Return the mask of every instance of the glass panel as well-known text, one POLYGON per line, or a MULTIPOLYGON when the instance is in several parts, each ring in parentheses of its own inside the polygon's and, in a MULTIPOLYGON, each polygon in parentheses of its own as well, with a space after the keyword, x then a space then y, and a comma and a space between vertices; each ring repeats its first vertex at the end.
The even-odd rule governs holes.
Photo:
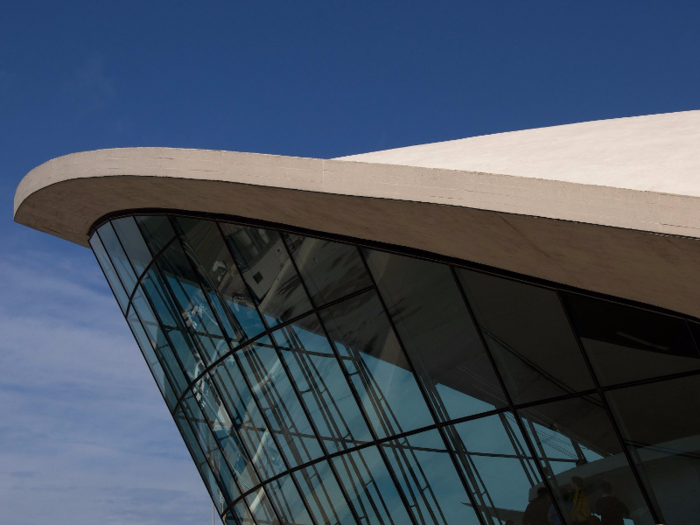
POLYGON ((700 375, 617 390, 606 393, 614 413, 619 422, 626 443, 632 451, 633 458, 641 464, 645 480, 661 510, 664 525, 677 525, 694 523, 700 513, 700 420, 700 375))
POLYGON ((330 345, 324 334, 315 314, 304 318, 293 325, 284 327, 273 334, 294 382, 326 448, 331 453, 369 441, 372 437, 330 345))
POLYGON ((245 501, 240 501, 234 505, 232 510, 227 513, 224 519, 224 525, 242 525, 255 524, 255 521, 249 512, 245 501))
POLYGON ((328 462, 324 461, 293 473, 303 493, 313 517, 317 523, 344 524, 352 524, 356 523, 348 504, 335 478, 328 462))
POLYGON ((219 487, 217 478, 212 471, 202 450, 181 407, 174 415, 174 420, 180 431, 184 441, 201 476, 216 508, 220 514, 228 504, 226 497, 219 487))
POLYGON ((575 294, 562 294, 578 333, 601 383, 607 385, 638 380, 700 368, 700 359, 685 321, 665 315, 575 294))
POLYGON ((598 501, 605 496, 604 484, 609 484, 615 496, 625 503, 630 512, 630 517, 635 525, 653 525, 654 521, 651 515, 602 402, 599 396, 594 395, 536 406, 519 412, 528 435, 536 449, 543 469, 548 473, 552 488, 559 497, 560 508, 569 516, 578 516, 578 520, 583 520, 598 508, 598 501))
POLYGON ((294 484, 293 478, 289 474, 267 484, 265 488, 269 498, 276 510, 282 522, 297 525, 314 525, 304 505, 304 502, 294 484))
POLYGON ((476 525, 480 523, 471 505, 451 459, 437 430, 432 430, 382 444, 384 451, 406 497, 416 522, 421 523, 449 524, 454 523, 476 525))
POLYGON ((151 340, 157 342, 159 346, 168 347, 171 351, 163 353, 163 360, 169 364, 168 368, 174 372, 179 368, 191 380, 195 379, 203 370, 204 366, 182 318, 178 314, 177 307, 173 305, 170 296, 164 286, 164 282, 157 269, 151 269, 143 279, 140 289, 135 295, 133 301, 133 306, 137 311, 151 340))
POLYGON ((208 376, 197 382, 193 390, 203 414, 207 419, 212 432, 229 464, 240 488, 244 493, 260 483, 251 463, 250 456, 243 443, 237 434, 237 425, 232 421, 224 404, 220 399, 214 383, 208 376))
POLYGON ((283 472, 287 469, 274 438, 269 429, 259 409, 234 356, 230 356, 214 369, 211 375, 219 391, 234 424, 237 428, 238 435, 248 450, 259 476, 263 480, 283 472))
POLYGON ((269 500, 264 488, 260 488, 248 495, 245 499, 252 514, 258 524, 272 524, 276 525, 281 523, 278 519, 276 514, 269 500))
POLYGON ((295 270, 280 236, 276 231, 224 223, 219 223, 223 233, 243 276, 254 295, 260 310, 270 326, 290 319, 312 309, 298 275, 295 270))
POLYGON ((291 234, 285 234, 285 238, 299 270, 315 304, 319 306, 335 300, 354 292, 370 286, 372 284, 355 246, 291 234))
POLYGON ((547 517, 551 503, 548 493, 543 484, 526 443, 512 414, 508 412, 458 424, 453 427, 446 427, 446 431, 451 440, 451 447, 468 482, 478 508, 483 515, 486 523, 503 523, 510 520, 518 524, 535 525, 548 523, 547 517))
POLYGON ((213 361, 230 349, 218 323, 219 319, 213 310, 205 294, 200 287, 199 282, 187 258, 178 243, 174 243, 163 252, 157 264, 175 301, 174 306, 191 336, 198 344, 203 358, 208 361, 213 361))
POLYGON ((132 267, 110 223, 108 223, 98 228, 97 233, 117 272, 127 294, 131 294, 137 280, 132 267))
POLYGON ((94 234, 89 241, 90 245, 107 280, 123 312, 127 309, 129 298, 124 289, 118 277, 115 269, 98 235, 94 234))
POLYGON ((146 243, 150 249, 151 253, 155 255, 174 237, 174 232, 167 216, 137 216, 135 219, 146 243))
POLYGON ((434 423, 412 373, 378 299, 372 290, 321 311, 321 318, 331 338, 361 400, 365 411, 378 437, 390 436, 434 423))
POLYGON ((361 523, 380 523, 398 525, 403 525, 411 522, 395 485, 378 450, 373 446, 333 458, 332 462, 339 475, 339 479, 347 494, 350 502, 359 518, 361 523))
POLYGON ((134 269, 137 276, 141 275, 152 259, 151 253, 146 245, 133 217, 126 217, 115 220, 111 222, 134 269))
POLYGON ((212 221, 178 218, 176 222, 183 234, 185 246, 190 248, 189 252, 192 257, 204 271, 202 276, 207 282, 209 288, 216 291, 225 302, 233 325, 234 333, 233 339, 237 341, 255 336, 265 330, 260 317, 244 283, 236 267, 228 248, 224 242, 220 231, 216 223, 212 221))
POLYGON ((410 359, 418 375, 428 391, 436 413, 441 420, 445 421, 506 406, 504 395, 450 270, 446 265, 364 249, 368 264, 410 359))
MULTIPOLYGON (((184 380, 180 384, 177 392, 173 390, 171 383, 162 366, 161 362, 163 350, 156 340, 151 340, 146 333, 134 309, 131 309, 128 316, 127 321, 157 384, 171 412, 174 408, 179 394, 185 387, 184 380)), ((183 380, 182 375, 178 367, 179 374, 176 377, 183 380)), ((162 360, 166 367, 169 365, 166 360, 162 360)), ((169 347, 165 351, 170 352, 169 347)), ((167 343, 163 342, 166 347, 167 343)))
POLYGON ((192 392, 188 392, 188 394, 184 397, 182 405, 184 414, 191 426, 194 435, 201 448, 202 452, 208 463, 217 481, 218 485, 223 492, 227 503, 229 503, 240 496, 240 491, 236 484, 233 474, 221 451, 209 425, 207 419, 203 416, 192 392))
POLYGON ((277 434, 279 445, 289 464, 294 467, 322 456, 322 450, 311 425, 296 394, 269 338, 265 337, 236 353, 242 368, 253 388, 253 392, 270 425, 273 432, 277 434))
POLYGON ((589 389, 595 387, 558 296, 554 291, 486 274, 458 268, 457 273, 471 305, 481 330, 514 402, 526 403, 589 389))

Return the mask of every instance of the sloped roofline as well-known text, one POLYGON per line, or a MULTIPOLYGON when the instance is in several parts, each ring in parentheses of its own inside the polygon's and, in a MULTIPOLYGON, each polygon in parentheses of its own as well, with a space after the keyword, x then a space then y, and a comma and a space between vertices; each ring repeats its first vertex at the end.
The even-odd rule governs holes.
POLYGON ((156 148, 126 148, 77 153, 53 159, 29 172, 20 183, 15 196, 15 221, 85 246, 90 229, 104 216, 132 209, 165 209, 240 216, 362 239, 399 245, 480 263, 573 286, 645 302, 700 317, 700 240, 700 141, 700 111, 695 111, 522 131, 329 160, 220 151, 156 148))

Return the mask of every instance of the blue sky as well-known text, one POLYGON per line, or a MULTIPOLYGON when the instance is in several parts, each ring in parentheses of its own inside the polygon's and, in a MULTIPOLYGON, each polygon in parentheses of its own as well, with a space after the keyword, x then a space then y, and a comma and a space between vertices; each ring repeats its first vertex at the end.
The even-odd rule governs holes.
POLYGON ((0 368, 0 503, 3 523, 208 524, 211 510, 204 488, 89 251, 12 223, 12 197, 24 173, 50 158, 77 151, 122 146, 164 146, 221 149, 319 157, 329 157, 504 131, 623 116, 700 109, 700 1, 435 1, 243 1, 239 0, 120 2, 7 0, 0 3, 0 368))

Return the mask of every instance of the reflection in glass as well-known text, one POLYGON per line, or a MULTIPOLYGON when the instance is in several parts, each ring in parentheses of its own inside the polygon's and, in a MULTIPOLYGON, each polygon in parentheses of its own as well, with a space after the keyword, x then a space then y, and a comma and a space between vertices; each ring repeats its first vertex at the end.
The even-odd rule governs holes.
POLYGON ((356 523, 343 493, 334 476, 329 463, 324 461, 293 473, 303 493, 311 513, 317 523, 348 524, 348 525, 356 523))
POLYGON ((563 297, 581 341, 602 384, 608 385, 686 371, 700 368, 700 359, 685 321, 674 317, 575 294, 565 293, 563 297))
POLYGON ((384 443, 382 447, 398 480, 399 486, 407 500, 416 523, 447 524, 458 523, 478 525, 479 521, 455 469, 452 461, 437 430, 428 431, 384 443))
POLYGON ((695 376, 611 391, 606 396, 620 425, 626 444, 632 449, 634 458, 641 466, 644 481, 660 509, 665 525, 678 525, 696 522, 700 513, 700 420, 700 380, 695 376))
POLYGON ((582 512, 595 512, 597 501, 605 496, 603 488, 607 482, 614 490, 614 494, 625 503, 630 512, 629 516, 635 525, 653 525, 654 521, 603 404, 599 396, 592 395, 541 405, 519 411, 520 417, 535 448, 541 465, 555 494, 566 494, 566 499, 560 496, 558 501, 561 509, 568 514, 576 510, 574 498, 577 480, 585 497, 580 496, 578 500, 585 501, 590 510, 586 511, 585 504, 582 512))
POLYGON ((428 391, 435 412, 441 420, 449 420, 491 410, 505 406, 505 398, 451 272, 446 265, 370 250, 364 250, 371 271, 409 357, 420 379, 428 391))
POLYGON ((339 479, 347 494, 349 501, 361 523, 376 523, 398 525, 408 524, 412 522, 408 515, 395 484, 390 475, 383 460, 376 447, 373 446, 333 458, 332 462, 338 473, 339 479))
POLYGON ((287 523, 297 525, 314 525, 306 509, 305 503, 294 484, 294 480, 291 475, 287 475, 272 481, 266 485, 266 492, 282 523, 287 523))
POLYGON ((148 246, 152 254, 157 254, 172 240, 175 235, 169 220, 166 216, 153 215, 151 216, 140 216, 134 217, 142 233, 144 240, 148 246))
POLYGON ((271 505, 265 489, 262 487, 247 495, 245 499, 251 514, 252 514, 258 524, 283 524, 277 517, 275 510, 271 505))
POLYGON ((123 312, 127 309, 129 298, 124 289, 121 283, 114 267, 98 235, 93 235, 90 239, 89 243, 108 282, 123 312))
POLYGON ((314 460, 323 454, 313 428, 306 416, 303 408, 286 373, 283 362, 279 358, 273 344, 267 336, 235 353, 240 359, 242 370, 253 387, 253 393, 271 425, 271 431, 277 435, 279 446, 287 461, 293 467, 314 460))
POLYGON ((285 363, 315 425, 319 436, 330 454, 372 440, 371 435, 334 353, 325 336, 316 316, 312 314, 273 333, 276 342, 281 351, 285 363))
POLYGON ((270 326, 290 319, 311 309, 305 292, 280 235, 274 230, 242 226, 226 223, 220 223, 221 229, 242 274, 253 294, 261 312, 270 326))
POLYGON ((374 292, 370 291, 321 311, 321 318, 359 397, 376 434, 380 437, 389 436, 431 424, 433 421, 413 375, 379 302, 374 292))
POLYGON ((117 273, 127 295, 130 295, 136 283, 137 278, 132 267, 110 222, 98 228, 97 234, 117 273))
POLYGON ((314 302, 318 306, 325 304, 372 285, 371 281, 365 269, 356 246, 292 234, 283 234, 297 266, 314 302))
POLYGON ((595 387, 556 292, 507 279, 459 268, 457 272, 485 340, 490 349, 514 403, 525 403, 590 389, 595 387))
MULTIPOLYGON (((543 488, 541 479, 525 440, 513 416, 510 412, 499 414, 458 424, 451 428, 459 438, 451 444, 465 478, 468 482, 478 510, 486 523, 502 523, 509 519, 519 524, 524 522, 525 512, 530 501, 537 498, 537 488, 543 488)), ((547 502, 544 511, 545 517, 551 503, 547 494, 547 502)))
POLYGON ((174 221, 181 230, 184 241, 184 246, 191 259, 196 262, 196 267, 201 270, 201 279, 206 282, 208 290, 215 290, 229 308, 222 310, 221 315, 227 318, 233 328, 229 335, 236 342, 252 337, 263 331, 264 327, 255 306, 237 269, 228 248, 224 242, 220 230, 215 222, 191 219, 179 218, 174 221))
MULTIPOLYGON (((237 429, 237 434, 246 447, 259 476, 263 481, 273 476, 284 472, 287 468, 278 447, 275 439, 249 387, 249 383, 241 371, 236 356, 229 356, 212 371, 211 375, 232 420, 237 429)), ((281 440, 285 436, 279 436, 281 440)))
MULTIPOLYGON (((204 293, 188 259, 178 243, 172 243, 158 259, 157 265, 163 278, 164 287, 169 291, 172 306, 177 312, 176 316, 183 322, 191 337, 197 344, 203 359, 207 361, 212 361, 227 351, 229 347, 222 331, 220 323, 224 319, 213 310, 212 303, 220 312, 222 307, 216 298, 204 293)), ((229 328, 228 322, 223 322, 225 328, 229 328)))
POLYGON ((111 224, 116 232, 137 276, 140 276, 151 261, 152 257, 150 252, 133 217, 126 217, 114 220, 111 224))

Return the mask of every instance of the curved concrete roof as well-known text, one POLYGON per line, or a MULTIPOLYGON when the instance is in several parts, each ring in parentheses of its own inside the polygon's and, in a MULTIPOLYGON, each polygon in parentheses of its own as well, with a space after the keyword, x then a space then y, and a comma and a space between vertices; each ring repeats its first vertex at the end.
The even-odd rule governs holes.
POLYGON ((235 215, 425 250, 656 305, 700 317, 700 144, 700 111, 578 124, 485 136, 328 160, 218 151, 155 148, 129 148, 78 153, 54 159, 32 170, 20 183, 15 198, 15 221, 86 246, 92 224, 109 213, 142 208, 160 208, 235 215))

